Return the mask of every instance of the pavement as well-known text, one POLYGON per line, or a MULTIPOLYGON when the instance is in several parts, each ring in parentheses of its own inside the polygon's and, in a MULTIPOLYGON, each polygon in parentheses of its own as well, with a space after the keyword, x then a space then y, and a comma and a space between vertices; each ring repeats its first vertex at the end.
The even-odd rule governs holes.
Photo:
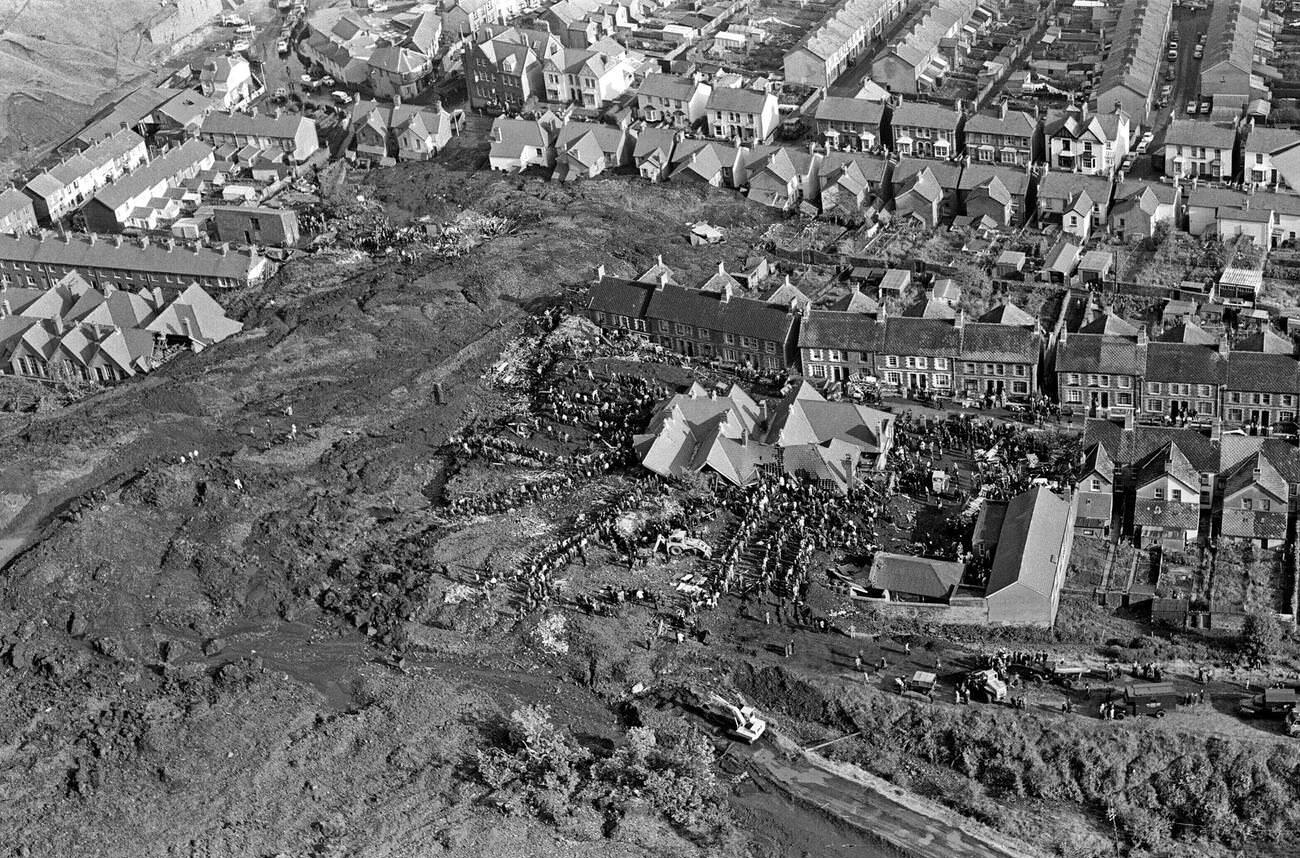
POLYGON ((768 746, 758 746, 750 757, 750 764, 797 800, 812 804, 854 827, 870 832, 912 858, 1029 858, 1032 854, 1007 838, 961 817, 945 808, 902 790, 856 768, 831 763, 810 752, 787 760, 768 746))

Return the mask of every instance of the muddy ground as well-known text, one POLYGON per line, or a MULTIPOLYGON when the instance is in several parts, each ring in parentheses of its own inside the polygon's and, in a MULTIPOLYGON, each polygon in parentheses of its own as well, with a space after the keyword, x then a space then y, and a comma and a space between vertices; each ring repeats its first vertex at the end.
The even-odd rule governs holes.
MULTIPOLYGON (((769 221, 762 211, 726 196, 603 182, 573 188, 418 165, 374 175, 362 192, 382 198, 395 214, 450 219, 462 205, 510 217, 518 228, 453 263, 357 260, 340 254, 292 264, 264 286, 226 298, 247 324, 241 337, 64 408, 37 389, 6 383, 0 418, 0 781, 0 841, 19 855, 689 855, 702 849, 660 820, 646 819, 611 836, 564 830, 493 810, 469 768, 491 720, 523 703, 543 703, 585 742, 612 744, 624 728, 609 703, 644 666, 622 650, 623 632, 592 628, 591 640, 607 639, 610 655, 587 677, 586 660, 539 652, 530 621, 489 609, 442 610, 460 583, 432 573, 433 557, 473 554, 473 530, 447 529, 440 510, 447 459, 438 452, 448 435, 481 407, 480 377, 531 310, 568 296, 601 260, 629 273, 661 254, 689 278, 740 257, 769 221), (691 249, 682 225, 703 216, 728 230, 722 246, 691 249)), ((722 851, 818 855, 820 841, 874 855, 868 839, 768 791, 749 788, 737 796, 737 814, 756 839, 738 835, 722 851)))

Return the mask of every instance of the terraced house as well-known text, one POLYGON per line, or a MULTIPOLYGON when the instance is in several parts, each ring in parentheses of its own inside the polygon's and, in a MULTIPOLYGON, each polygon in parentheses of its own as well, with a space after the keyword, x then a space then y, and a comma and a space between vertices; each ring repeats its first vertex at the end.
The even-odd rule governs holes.
POLYGON ((960 117, 956 111, 938 104, 917 102, 903 102, 889 112, 887 121, 891 130, 889 141, 890 148, 899 155, 926 158, 946 159, 957 153, 957 129, 960 117))
POLYGON ((828 10, 821 20, 808 29, 803 38, 784 56, 783 65, 786 81, 812 87, 827 87, 836 81, 856 59, 869 49, 873 40, 881 36, 885 28, 900 17, 913 4, 907 0, 841 0, 828 10))
POLYGON ((638 335, 679 354, 708 361, 713 359, 724 365, 772 372, 788 370, 797 363, 797 336, 800 314, 786 305, 740 297, 725 283, 715 290, 693 289, 676 285, 665 267, 653 283, 608 277, 600 265, 586 308, 587 317, 607 332, 622 331, 638 335))
POLYGON ((1061 330, 1057 341, 1054 366, 1059 403, 1077 412, 1081 411, 1088 416, 1115 417, 1133 413, 1146 365, 1147 334, 1111 313, 1107 312, 1081 326, 1076 332, 1061 330))

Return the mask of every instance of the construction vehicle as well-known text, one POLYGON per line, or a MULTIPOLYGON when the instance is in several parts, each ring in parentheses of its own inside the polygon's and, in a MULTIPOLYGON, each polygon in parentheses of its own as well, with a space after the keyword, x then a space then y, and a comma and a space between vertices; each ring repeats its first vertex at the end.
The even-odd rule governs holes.
POLYGON ((706 709, 712 717, 723 722, 729 736, 753 744, 764 734, 767 724, 754 707, 747 704, 738 696, 739 705, 734 704, 717 694, 712 692, 707 700, 706 709))
POLYGON ((1007 685, 992 668, 987 668, 970 673, 968 677, 968 682, 974 693, 983 697, 985 702, 992 703, 1005 702, 1009 696, 1009 690, 1007 685))
POLYGON ((1262 693, 1243 700, 1238 707, 1238 712, 1241 716, 1249 718, 1264 717, 1285 717, 1300 708, 1300 695, 1295 688, 1268 688, 1262 693))
POLYGON ((908 683, 908 689, 918 693, 927 695, 933 692, 937 684, 937 675, 931 672, 921 671, 916 671, 908 683))
POLYGON ((687 536, 685 530, 678 529, 670 532, 666 537, 662 534, 657 537, 653 551, 663 550, 672 557, 679 557, 689 552, 697 555, 706 559, 710 559, 712 555, 712 549, 710 545, 701 539, 687 536))

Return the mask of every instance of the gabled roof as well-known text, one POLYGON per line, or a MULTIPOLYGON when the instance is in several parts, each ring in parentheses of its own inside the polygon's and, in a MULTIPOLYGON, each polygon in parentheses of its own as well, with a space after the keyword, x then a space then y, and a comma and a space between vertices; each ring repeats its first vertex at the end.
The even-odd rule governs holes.
POLYGON ((651 318, 704 326, 709 329, 747 336, 780 344, 785 342, 797 317, 781 308, 752 299, 709 294, 672 285, 652 290, 646 315, 651 318))
POLYGON ((805 319, 800 329, 800 346, 806 348, 835 348, 874 354, 882 351, 885 340, 885 324, 864 314, 844 311, 812 310, 805 319))
POLYGON ((964 324, 962 335, 961 359, 974 361, 1004 363, 1035 364, 1038 360, 1041 347, 1040 338, 1034 330, 1028 328, 1001 324, 973 322, 964 324))
POLYGON ((1165 529, 1194 530, 1199 528, 1200 512, 1199 504, 1173 501, 1166 499, 1162 500, 1137 498, 1134 507, 1133 519, 1136 526, 1143 527, 1153 527, 1165 529))
POLYGON ((652 162, 665 166, 669 164, 674 147, 677 141, 676 134, 673 130, 664 128, 646 128, 639 133, 636 142, 633 153, 634 160, 638 165, 644 162, 652 162))
POLYGON ((1293 355, 1296 346, 1290 337, 1279 334, 1270 327, 1266 327, 1237 341, 1233 346, 1233 350, 1247 352, 1258 352, 1270 354, 1293 355))
POLYGON ((1115 467, 1114 461, 1101 443, 1094 442, 1087 448, 1081 473, 1085 477, 1091 474, 1095 474, 1112 484, 1114 483, 1115 467))
POLYGON ((967 117, 964 127, 966 133, 978 133, 1027 137, 1032 137, 1037 127, 1037 121, 1031 114, 1018 110, 1008 110, 1004 118, 994 114, 978 113, 967 117))
POLYGON ((1134 464, 1135 472, 1135 484, 1138 490, 1156 480, 1167 476, 1177 480, 1190 489, 1199 491, 1199 473, 1176 441, 1169 441, 1155 449, 1134 464))
POLYGON ((1193 146, 1231 150, 1235 144, 1236 132, 1232 127, 1196 120, 1174 119, 1165 132, 1165 146, 1193 146))
POLYGON ((1261 452, 1256 452, 1235 465, 1223 474, 1223 496, 1226 501, 1243 490, 1255 486, 1267 493, 1279 504, 1286 504, 1289 495, 1287 481, 1266 455, 1261 452))
POLYGON ((1297 361, 1289 355, 1234 350, 1229 353, 1226 385, 1229 390, 1239 391, 1264 392, 1294 391, 1300 388, 1300 378, 1297 374, 1297 361))
POLYGON ((774 101, 776 97, 768 93, 749 89, 726 87, 714 87, 707 101, 707 109, 712 110, 751 114, 761 114, 765 109, 770 99, 774 101))
POLYGON ((1139 329, 1108 310, 1078 329, 1078 333, 1087 334, 1100 334, 1109 336, 1128 337, 1136 337, 1139 329))
POLYGON ((1212 347, 1217 347, 1220 339, 1191 322, 1182 322, 1167 329, 1158 336, 1157 341, 1167 343, 1176 343, 1212 347))
POLYGON ((828 121, 861 124, 871 126, 872 129, 878 129, 884 113, 884 107, 881 103, 857 98, 836 96, 826 96, 816 108, 815 119, 819 121, 828 121))
POLYGON ((902 311, 901 315, 907 318, 953 320, 957 317, 956 311, 948 302, 931 297, 927 297, 907 307, 902 311))
POLYGON ((549 135, 544 127, 537 121, 511 118, 501 115, 494 120, 490 136, 491 143, 490 150, 491 157, 506 158, 519 158, 526 147, 531 147, 545 150, 550 144, 549 135))
POLYGON ((949 357, 960 352, 961 332, 951 321, 933 319, 893 317, 889 319, 886 328, 884 351, 889 354, 949 357))
POLYGON ((1227 376, 1227 360, 1217 349, 1200 344, 1190 344, 1160 341, 1150 343, 1147 347, 1146 379, 1153 382, 1165 382, 1222 385, 1227 376))
POLYGON ((1220 449, 1206 435, 1191 429, 1140 425, 1126 431, 1118 424, 1102 418, 1090 418, 1085 421, 1083 444, 1101 443, 1117 464, 1122 465, 1132 464, 1171 442, 1175 443, 1199 472, 1216 473, 1220 470, 1220 449))
POLYGON ((1029 328, 1036 328, 1038 323, 1035 318, 1012 303, 1006 302, 991 309, 979 318, 979 322, 1029 328))
POLYGON ((944 599, 960 582, 964 573, 965 564, 951 561, 885 552, 878 552, 873 558, 867 577, 868 586, 881 590, 933 599, 944 599))
POLYGON ((655 97, 683 101, 689 101, 701 85, 691 78, 657 73, 653 73, 646 76, 638 91, 638 95, 648 97, 655 97))
POLYGON ((1013 585, 1018 585, 1050 600, 1056 586, 1057 563, 1072 529, 1070 503, 1043 487, 1036 487, 1015 497, 1008 503, 999 533, 989 574, 986 595, 991 596, 1013 585))

